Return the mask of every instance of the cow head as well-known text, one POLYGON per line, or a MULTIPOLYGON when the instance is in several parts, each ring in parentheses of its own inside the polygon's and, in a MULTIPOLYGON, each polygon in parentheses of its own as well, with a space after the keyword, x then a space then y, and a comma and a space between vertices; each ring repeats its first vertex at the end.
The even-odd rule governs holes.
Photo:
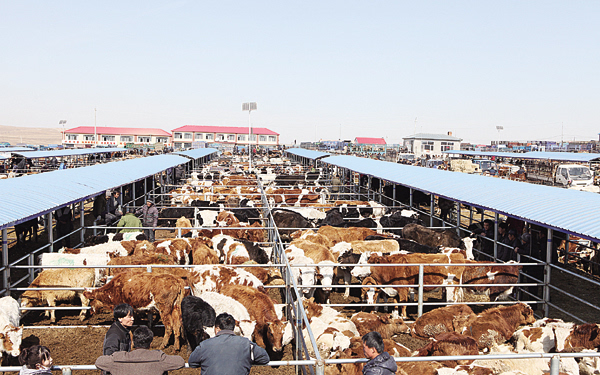
POLYGON ((15 327, 11 324, 9 324, 4 327, 0 333, 0 343, 1 341, 3 351, 4 351, 15 357, 19 357, 23 330, 23 326, 15 327))
MULTIPOLYGON (((376 299, 379 291, 379 288, 371 287, 364 287, 366 288, 362 288, 361 294, 361 298, 363 302, 365 302, 369 304, 374 304, 376 303, 376 299)), ((376 281, 371 277, 366 277, 363 281, 362 285, 366 286, 371 285, 377 285, 376 281)))
POLYGON ((283 349, 283 338, 286 327, 286 324, 280 320, 275 320, 275 321, 267 323, 266 336, 268 342, 272 348, 273 352, 281 352, 283 349))
POLYGON ((85 289, 83 293, 84 297, 89 299, 90 300, 89 304, 90 308, 90 315, 92 315, 103 310, 103 309, 107 308, 102 301, 96 299, 94 294, 92 290, 85 289))
POLYGON ((334 274, 334 267, 335 263, 331 261, 323 261, 318 263, 318 267, 319 277, 322 285, 325 286, 322 291, 329 292, 332 290, 332 286, 334 274))
POLYGON ((315 267, 300 267, 300 282, 302 286, 303 284, 302 291, 303 294, 309 294, 311 291, 311 286, 315 285, 316 277, 316 271, 315 267))
POLYGON ((521 324, 524 325, 528 324, 532 324, 536 321, 533 310, 532 310, 530 306, 526 304, 520 304, 518 305, 522 306, 521 313, 521 324))

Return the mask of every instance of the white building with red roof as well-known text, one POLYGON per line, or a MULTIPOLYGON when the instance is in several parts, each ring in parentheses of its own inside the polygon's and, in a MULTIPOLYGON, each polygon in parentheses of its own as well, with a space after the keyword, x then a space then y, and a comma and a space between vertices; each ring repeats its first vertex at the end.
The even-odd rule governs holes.
POLYGON ((355 137, 355 151, 370 153, 385 153, 387 148, 387 144, 384 138, 360 137, 355 137))
POLYGON ((269 129, 253 127, 251 137, 249 137, 249 127, 212 126, 186 125, 172 130, 174 148, 187 148, 192 147, 192 142, 205 142, 207 146, 213 147, 218 144, 230 148, 237 146, 247 146, 249 143, 253 145, 265 147, 271 147, 279 145, 279 134, 269 129))
POLYGON ((161 129, 151 128, 135 128, 107 127, 82 126, 64 131, 62 143, 64 147, 70 147, 81 148, 98 146, 105 147, 124 147, 128 144, 143 146, 153 145, 156 143, 162 143, 167 146, 172 146, 172 137, 170 133, 161 129))

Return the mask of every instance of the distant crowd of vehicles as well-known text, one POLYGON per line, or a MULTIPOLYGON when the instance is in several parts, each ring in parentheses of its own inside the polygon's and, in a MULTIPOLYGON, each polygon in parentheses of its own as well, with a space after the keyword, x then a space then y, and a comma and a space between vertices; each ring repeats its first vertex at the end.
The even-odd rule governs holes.
POLYGON ((507 163, 501 163, 485 158, 445 158, 418 159, 414 154, 406 153, 398 154, 397 163, 416 165, 429 168, 449 170, 464 173, 497 176, 534 183, 557 186, 573 189, 600 193, 600 172, 597 177, 591 167, 586 164, 565 163, 532 161, 526 163, 522 162, 518 165, 507 163))

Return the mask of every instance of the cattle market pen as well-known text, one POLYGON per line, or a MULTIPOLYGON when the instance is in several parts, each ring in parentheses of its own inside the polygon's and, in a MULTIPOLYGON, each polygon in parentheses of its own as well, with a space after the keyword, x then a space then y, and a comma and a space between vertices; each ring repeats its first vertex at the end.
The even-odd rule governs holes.
MULTIPOLYGON (((328 154, 312 152, 308 155, 305 150, 290 150, 291 157, 310 167, 322 168, 323 181, 326 186, 331 180, 331 175, 336 171, 342 176, 341 195, 359 199, 363 196, 368 200, 384 200, 384 180, 394 184, 391 200, 391 206, 399 206, 403 204, 395 198, 396 185, 402 185, 404 180, 388 174, 375 172, 390 168, 386 165, 379 169, 369 161, 357 160, 350 160, 345 157, 328 157, 328 154), (361 176, 367 176, 365 186, 360 186, 361 176), (377 178, 380 182, 376 189, 372 189, 377 178), (343 158, 336 161, 332 158, 343 158)), ((85 231, 91 228, 102 230, 102 226, 84 225, 84 206, 82 202, 110 188, 116 188, 137 180, 144 183, 144 194, 140 197, 133 196, 133 202, 140 198, 144 201, 148 198, 156 199, 166 206, 166 196, 172 187, 176 186, 171 174, 163 171, 171 170, 178 165, 185 165, 187 176, 200 172, 208 161, 208 155, 199 156, 192 151, 181 153, 176 161, 173 157, 167 164, 159 166, 155 159, 142 165, 152 165, 157 168, 147 175, 141 170, 138 176, 131 178, 142 164, 129 166, 123 170, 123 180, 109 181, 100 186, 94 186, 94 193, 78 191, 79 198, 65 197, 61 205, 78 203, 80 207, 81 223, 79 230, 82 243, 85 231), (159 178, 164 178, 161 185, 162 189, 146 189, 148 175, 156 176, 159 172, 159 178), (184 161, 182 157, 190 158, 184 161)), ((265 227, 268 231, 268 244, 274 248, 273 267, 279 267, 286 282, 283 289, 288 308, 287 314, 288 320, 298 328, 304 323, 309 326, 301 299, 301 288, 291 276, 292 268, 305 265, 290 265, 284 251, 286 246, 280 237, 272 213, 275 208, 269 200, 262 184, 258 178, 256 185, 260 193, 260 209, 265 227)), ((514 215, 509 211, 503 210, 493 205, 458 197, 446 191, 437 190, 439 183, 430 189, 425 186, 408 182, 404 186, 410 187, 409 204, 413 209, 421 209, 413 207, 413 190, 421 190, 430 193, 429 210, 421 210, 423 215, 428 215, 431 228, 435 225, 454 228, 462 233, 466 233, 460 208, 455 210, 455 222, 442 222, 436 214, 434 195, 471 205, 469 220, 474 220, 473 206, 483 209, 482 217, 491 210, 497 227, 500 215, 514 215)), ((303 338, 301 329, 296 329, 295 361, 272 361, 269 366, 286 365, 296 365, 304 372, 322 374, 324 364, 364 362, 367 360, 327 359, 321 357, 315 339, 312 334, 312 330, 308 329, 308 337, 303 338), (314 359, 300 360, 308 357, 308 350, 313 350, 314 359)), ((10 219, 3 228, 3 267, 4 293, 10 293, 19 282, 11 282, 10 269, 33 269, 35 264, 33 256, 29 254, 17 261, 27 261, 27 265, 20 265, 16 262, 9 263, 8 256, 7 227, 27 220, 37 214, 49 214, 49 222, 52 222, 52 213, 59 205, 46 207, 36 206, 29 210, 38 212, 28 212, 20 218, 5 219, 0 216, 0 224, 10 219)), ((543 314, 548 315, 550 306, 560 311, 565 310, 549 302, 550 291, 560 291, 551 284, 550 271, 558 266, 541 260, 527 257, 527 265, 534 266, 542 264, 546 272, 543 280, 530 278, 521 286, 543 285, 544 291, 541 299, 526 299, 527 302, 544 305, 543 314)), ((585 356, 579 353, 563 354, 533 353, 508 356, 495 355, 488 358, 551 358, 551 373, 558 373, 558 362, 560 358, 585 356)), ((422 283, 424 268, 428 265, 419 265, 419 284, 413 286, 419 289, 418 302, 406 304, 417 307, 417 315, 421 315, 425 306, 434 304, 423 301, 422 289, 427 286, 422 283)), ((547 226, 548 238, 553 239, 553 230, 566 229, 559 226, 551 226, 547 223, 527 217, 529 222, 547 226)), ((62 366, 64 374, 73 370, 93 370, 96 366, 84 365, 75 365, 71 366, 62 366)), ((443 357, 411 358, 397 358, 397 362, 410 361, 427 361, 449 359, 443 357)), ((59 239, 54 240, 51 225, 48 231, 49 244, 35 251, 37 253, 46 249, 52 250, 52 245, 59 239)), ((580 229, 573 230, 569 228, 566 232, 594 240, 598 237, 582 233, 580 229)), ((107 172, 96 170, 77 177, 92 176, 107 172)), ((551 239, 548 243, 546 259, 552 259, 551 239)), ((495 258, 498 244, 494 240, 494 253, 490 259, 495 258)), ((0 208, 11 207, 0 199, 0 208)), ((18 371, 18 369, 5 367, 1 371, 18 371)), ((527 296, 532 296, 524 288, 519 291, 527 296)), ((335 307, 343 307, 345 304, 331 304, 335 307)), ((178 228, 179 234, 182 229, 199 229, 197 228, 178 228)), ((362 306, 358 302, 351 306, 362 306)), ((362 288, 355 284, 352 288, 362 288)), ((62 308, 77 310, 77 308, 62 308)), ((37 180, 33 183, 42 183, 37 180)), ((569 315, 579 319, 565 311, 569 315)), ((573 272, 574 275, 581 276, 573 272)))

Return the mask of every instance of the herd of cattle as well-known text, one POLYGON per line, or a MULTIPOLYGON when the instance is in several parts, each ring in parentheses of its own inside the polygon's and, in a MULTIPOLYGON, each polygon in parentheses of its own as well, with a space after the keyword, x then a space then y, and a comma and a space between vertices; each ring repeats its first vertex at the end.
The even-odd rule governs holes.
MULTIPOLYGON (((20 309, 35 306, 56 306, 57 302, 79 302, 92 313, 111 309, 118 303, 128 303, 137 310, 157 311, 166 329, 160 348, 169 345, 171 335, 176 350, 186 341, 191 349, 212 335, 215 316, 227 311, 237 320, 236 331, 267 349, 272 359, 281 359, 284 347, 300 334, 311 356, 317 351, 324 358, 363 358, 361 336, 370 331, 382 333, 387 351, 394 356, 469 355, 478 354, 597 350, 600 346, 600 326, 593 324, 576 325, 549 319, 536 321, 531 307, 520 303, 489 308, 478 314, 460 302, 507 300, 518 280, 520 268, 518 264, 491 264, 473 260, 474 238, 460 238, 454 229, 435 230, 424 227, 415 211, 396 208, 391 209, 377 202, 332 199, 324 177, 319 171, 304 172, 300 166, 286 166, 283 162, 273 167, 264 167, 258 175, 265 187, 245 175, 214 173, 208 166, 202 171, 192 173, 186 184, 170 192, 171 207, 161 208, 158 232, 170 234, 152 243, 140 232, 104 235, 88 239, 85 247, 42 254, 41 261, 42 271, 20 298, 20 304, 10 297, 0 298, 0 349, 12 356, 18 355, 22 332, 19 320, 20 309), (418 284, 421 276, 425 291, 442 288, 449 305, 426 312, 409 327, 404 321, 412 286, 418 284), (279 303, 267 287, 279 287, 292 278, 298 286, 298 293, 290 303, 302 304, 317 346, 313 348, 308 341, 308 326, 297 327, 289 316, 288 305, 279 303), (326 305, 337 287, 348 299, 351 286, 359 289, 364 308, 350 316, 326 305), (391 339, 403 333, 431 341, 414 352, 391 339), (373 311, 378 300, 394 298, 396 308, 391 314, 373 311), (286 170, 295 174, 276 174, 286 170), (80 288, 73 292, 64 287, 80 288), (269 228, 274 223, 277 233, 269 228), (402 318, 397 307, 402 305, 402 318)), ((487 360, 483 357, 478 361, 400 362, 397 374, 541 374, 549 369, 548 359, 508 360, 487 360)), ((597 358, 586 358, 577 363, 572 359, 561 359, 561 371, 570 374, 600 373, 597 358)), ((361 374, 362 364, 327 365, 327 374, 361 374)), ((54 310, 47 310, 51 323, 56 321, 54 310)), ((86 321, 88 311, 82 308, 79 319, 86 321)))

